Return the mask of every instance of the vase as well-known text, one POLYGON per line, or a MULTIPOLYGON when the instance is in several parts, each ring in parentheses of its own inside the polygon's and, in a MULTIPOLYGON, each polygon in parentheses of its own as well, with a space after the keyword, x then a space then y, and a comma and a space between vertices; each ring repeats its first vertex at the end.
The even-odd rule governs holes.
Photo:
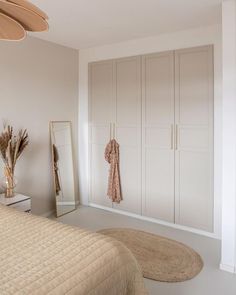
POLYGON ((13 169, 9 168, 10 167, 5 167, 4 170, 4 174, 5 176, 3 180, 2 185, 5 191, 5 197, 8 198, 14 197, 14 190, 16 186, 17 182, 16 178, 14 177, 14 173, 13 169))

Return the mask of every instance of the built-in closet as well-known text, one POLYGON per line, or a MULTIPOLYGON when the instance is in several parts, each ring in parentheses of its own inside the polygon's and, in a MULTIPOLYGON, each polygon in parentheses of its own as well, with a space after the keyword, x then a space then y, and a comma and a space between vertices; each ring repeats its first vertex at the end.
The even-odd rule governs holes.
POLYGON ((90 203, 98 206, 107 207, 177 224, 212 232, 213 228, 213 46, 204 46, 195 48, 173 51, 92 63, 89 66, 89 155, 90 203), (112 137, 116 139, 120 146, 120 170, 123 200, 120 204, 112 204, 107 195, 108 165, 104 159, 104 152, 106 145, 112 137))

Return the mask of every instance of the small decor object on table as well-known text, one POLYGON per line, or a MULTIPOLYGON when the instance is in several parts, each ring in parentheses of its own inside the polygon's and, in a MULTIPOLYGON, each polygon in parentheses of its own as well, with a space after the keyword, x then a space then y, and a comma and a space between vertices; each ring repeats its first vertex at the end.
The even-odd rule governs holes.
POLYGON ((24 212, 31 213, 31 198, 27 196, 20 194, 15 194, 15 196, 11 198, 5 198, 5 194, 0 194, 0 204, 13 208, 14 208, 19 211, 24 212))
POLYGON ((0 136, 0 153, 3 160, 5 166, 4 171, 4 176, 5 174, 4 180, 2 185, 5 190, 5 197, 9 198, 14 197, 14 189, 16 185, 16 180, 14 176, 15 168, 16 163, 22 153, 28 144, 29 143, 27 130, 20 130, 17 135, 13 135, 13 127, 7 126, 0 136))

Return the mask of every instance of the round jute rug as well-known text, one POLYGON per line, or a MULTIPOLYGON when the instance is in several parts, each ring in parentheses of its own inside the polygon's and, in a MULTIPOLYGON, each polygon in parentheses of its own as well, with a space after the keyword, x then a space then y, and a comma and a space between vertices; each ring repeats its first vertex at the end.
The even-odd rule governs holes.
POLYGON ((98 233, 109 236, 122 242, 135 256, 143 272, 143 276, 146 278, 164 282, 180 282, 191 279, 197 275, 203 269, 203 261, 199 254, 189 247, 179 242, 156 235, 137 230, 125 228, 113 228, 101 230, 98 233))

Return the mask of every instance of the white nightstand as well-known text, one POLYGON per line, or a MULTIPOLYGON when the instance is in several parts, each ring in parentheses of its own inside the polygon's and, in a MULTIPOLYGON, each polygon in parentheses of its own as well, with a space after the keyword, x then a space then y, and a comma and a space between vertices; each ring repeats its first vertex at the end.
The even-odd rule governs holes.
POLYGON ((14 208, 18 210, 19 211, 26 212, 30 213, 31 211, 31 198, 27 196, 25 196, 21 194, 16 194, 14 197, 10 198, 5 198, 5 196, 4 194, 0 194, 0 204, 14 208))

